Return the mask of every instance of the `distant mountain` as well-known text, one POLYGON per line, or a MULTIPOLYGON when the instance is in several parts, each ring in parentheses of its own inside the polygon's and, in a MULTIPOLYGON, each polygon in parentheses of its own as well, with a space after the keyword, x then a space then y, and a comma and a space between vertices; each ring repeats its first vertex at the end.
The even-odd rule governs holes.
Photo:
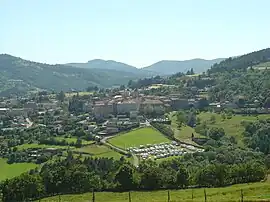
POLYGON ((186 72, 192 68, 193 68, 194 72, 197 73, 201 73, 205 71, 210 68, 213 64, 218 63, 224 60, 224 58, 220 58, 211 60, 197 59, 187 60, 181 61, 165 60, 157 62, 150 66, 142 68, 145 70, 146 70, 159 73, 159 74, 166 75, 174 74, 180 72, 186 73, 186 72))
POLYGON ((150 76, 157 75, 157 73, 151 72, 147 70, 139 69, 133 66, 123 63, 112 60, 107 60, 97 59, 93 59, 95 60, 91 60, 86 63, 69 63, 65 65, 67 65, 80 68, 94 69, 113 70, 125 72, 129 72, 131 73, 140 75, 145 76, 150 76))
POLYGON ((97 69, 77 68, 72 66, 64 65, 51 65, 35 62, 24 60, 20 58, 5 54, 0 54, 0 93, 5 94, 23 92, 21 93, 31 90, 42 89, 55 90, 55 91, 75 89, 78 90, 85 90, 87 87, 96 85, 100 87, 107 87, 118 86, 122 84, 127 84, 129 80, 143 77, 130 72, 119 71, 111 69, 97 69))

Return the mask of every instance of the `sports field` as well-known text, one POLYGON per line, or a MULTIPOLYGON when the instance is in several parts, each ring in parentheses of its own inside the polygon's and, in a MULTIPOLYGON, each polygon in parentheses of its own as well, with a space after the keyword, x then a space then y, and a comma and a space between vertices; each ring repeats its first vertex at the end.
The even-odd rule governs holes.
MULTIPOLYGON (((236 202, 241 201, 241 188, 243 191, 243 201, 270 201, 270 185, 269 181, 264 183, 242 184, 238 185, 234 185, 229 187, 219 188, 209 188, 205 189, 206 193, 207 202, 236 202)), ((204 196, 204 189, 189 189, 185 190, 170 190, 170 202, 201 202, 205 201, 204 196)), ((168 201, 168 193, 165 189, 164 191, 140 192, 131 192, 131 202, 163 202, 168 201)), ((128 193, 124 192, 120 193, 104 192, 95 193, 95 202, 101 202, 105 201, 108 202, 124 202, 128 201, 128 193)), ((85 193, 87 194, 71 195, 64 195, 60 197, 61 201, 79 202, 92 201, 92 193, 85 193)), ((54 196, 40 201, 45 202, 54 202, 59 201, 59 196, 54 196)))
POLYGON ((125 149, 125 148, 132 147, 137 147, 141 145, 152 144, 160 143, 165 142, 170 142, 170 140, 158 131, 150 127, 148 127, 144 128, 136 129, 126 133, 118 135, 115 137, 108 140, 109 143, 117 147, 125 149))
POLYGON ((8 164, 6 161, 6 159, 0 158, 0 181, 14 177, 19 175, 23 173, 32 169, 36 168, 38 165, 31 163, 20 163, 8 164))

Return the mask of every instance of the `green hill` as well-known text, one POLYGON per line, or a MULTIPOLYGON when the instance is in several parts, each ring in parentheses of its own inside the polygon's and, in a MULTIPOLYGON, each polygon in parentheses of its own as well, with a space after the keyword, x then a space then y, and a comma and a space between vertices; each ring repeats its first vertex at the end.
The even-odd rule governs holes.
POLYGON ((174 74, 180 72, 186 73, 186 72, 192 68, 193 68, 194 72, 199 73, 201 73, 205 71, 210 68, 213 64, 221 62, 225 58, 220 58, 212 60, 196 59, 182 61, 178 61, 166 60, 160 61, 150 66, 142 68, 145 70, 154 71, 152 72, 157 72, 161 75, 167 75, 174 74))
POLYGON ((70 66, 64 65, 51 65, 35 62, 25 60, 20 58, 5 54, 1 54, 0 57, 0 72, 1 84, 0 91, 2 95, 6 94, 22 92, 22 93, 30 90, 41 89, 53 90, 57 91, 74 89, 79 90, 83 90, 90 86, 108 87, 117 86, 123 84, 127 84, 130 79, 138 79, 141 75, 135 74, 130 72, 126 72, 110 69, 94 69, 78 68, 70 66))
POLYGON ((246 69, 250 67, 253 67, 257 65, 262 63, 269 62, 270 60, 270 48, 266 48, 268 49, 265 49, 257 51, 240 56, 236 57, 231 57, 219 63, 214 64, 209 71, 211 73, 215 72, 219 72, 236 69, 246 69))

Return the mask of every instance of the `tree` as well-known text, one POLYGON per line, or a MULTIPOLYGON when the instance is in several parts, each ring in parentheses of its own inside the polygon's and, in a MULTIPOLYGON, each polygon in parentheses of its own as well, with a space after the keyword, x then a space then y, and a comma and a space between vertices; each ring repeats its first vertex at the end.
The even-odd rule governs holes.
POLYGON ((61 102, 63 102, 65 98, 65 94, 62 90, 58 95, 57 93, 57 99, 61 102))
POLYGON ((182 188, 186 187, 189 183, 189 175, 186 169, 182 166, 180 166, 177 173, 176 179, 176 183, 178 187, 182 188))
POLYGON ((42 182, 42 178, 40 176, 34 175, 24 174, 22 175, 14 178, 10 180, 6 180, 3 184, 2 186, 3 202, 12 201, 30 201, 37 198, 42 197, 45 192, 45 188, 42 182))
POLYGON ((180 111, 176 113, 176 117, 178 126, 180 129, 182 125, 186 123, 186 116, 184 112, 180 111))
POLYGON ((76 147, 82 147, 82 140, 79 138, 78 138, 75 144, 76 147))
POLYGON ((216 121, 216 119, 215 115, 211 115, 210 120, 211 123, 215 123, 216 121))
POLYGON ((119 170, 116 175, 115 178, 116 182, 119 183, 119 187, 121 190, 125 190, 125 191, 134 189, 135 188, 134 184, 135 185, 133 178, 134 172, 134 170, 130 165, 124 164, 119 170))
POLYGON ((194 75, 194 71, 193 68, 191 68, 190 73, 190 75, 194 75))
POLYGON ((120 88, 120 90, 125 90, 125 85, 121 85, 120 88))
POLYGON ((188 117, 187 124, 188 126, 193 127, 196 125, 196 116, 195 112, 190 112, 188 117))
POLYGON ((209 131, 208 129, 208 136, 213 139, 216 140, 218 140, 225 135, 225 132, 223 128, 219 128, 213 127, 212 129, 211 127, 209 131))

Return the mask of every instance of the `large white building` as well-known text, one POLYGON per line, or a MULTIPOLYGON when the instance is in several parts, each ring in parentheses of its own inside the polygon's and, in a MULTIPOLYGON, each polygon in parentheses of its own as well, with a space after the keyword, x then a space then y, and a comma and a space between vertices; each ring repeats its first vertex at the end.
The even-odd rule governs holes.
POLYGON ((126 114, 131 112, 129 111, 138 111, 139 109, 140 103, 135 101, 136 100, 125 100, 121 102, 118 102, 116 107, 117 109, 117 114, 126 114))
POLYGON ((93 107, 93 112, 95 117, 99 119, 102 118, 107 118, 109 115, 114 113, 114 107, 113 103, 97 102, 99 103, 95 103, 93 107))

